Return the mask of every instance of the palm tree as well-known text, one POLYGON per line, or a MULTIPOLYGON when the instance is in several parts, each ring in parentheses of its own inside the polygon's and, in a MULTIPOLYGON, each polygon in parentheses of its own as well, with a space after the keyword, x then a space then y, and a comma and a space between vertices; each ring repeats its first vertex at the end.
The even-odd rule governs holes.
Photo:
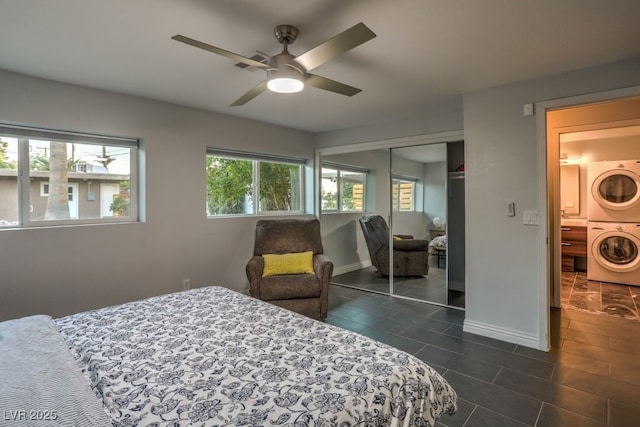
POLYGON ((59 220, 70 219, 70 214, 68 202, 68 182, 67 159, 67 144, 63 142, 57 142, 51 141, 50 145, 49 168, 50 172, 49 177, 49 192, 45 215, 45 220, 59 220))

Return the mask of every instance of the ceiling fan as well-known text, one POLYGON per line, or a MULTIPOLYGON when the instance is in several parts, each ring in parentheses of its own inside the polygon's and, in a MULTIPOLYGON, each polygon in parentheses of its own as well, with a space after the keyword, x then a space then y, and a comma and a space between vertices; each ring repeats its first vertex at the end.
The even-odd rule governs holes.
POLYGON ((288 53, 288 46, 294 42, 298 34, 298 29, 290 25, 280 25, 274 28, 274 36, 283 46, 282 52, 271 57, 265 62, 260 62, 226 50, 201 42, 182 35, 174 35, 172 39, 201 49, 227 57, 246 65, 266 70, 266 79, 251 89, 230 105, 237 106, 243 105, 263 92, 267 89, 281 93, 291 93, 301 91, 305 84, 321 89, 348 96, 353 96, 362 90, 324 77, 309 73, 313 69, 372 39, 377 36, 365 24, 359 23, 315 47, 296 57, 288 53))

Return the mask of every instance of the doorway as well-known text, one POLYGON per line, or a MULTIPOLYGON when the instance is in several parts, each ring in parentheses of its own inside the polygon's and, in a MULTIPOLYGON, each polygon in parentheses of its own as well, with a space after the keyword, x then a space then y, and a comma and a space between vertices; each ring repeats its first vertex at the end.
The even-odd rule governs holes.
MULTIPOLYGON (((634 266, 640 262, 640 256, 635 255, 639 248, 636 235, 640 227, 640 210, 626 207, 612 210, 610 215, 596 208, 598 204, 595 196, 600 192, 623 188, 621 181, 598 183, 598 177, 606 175, 602 168, 615 168, 624 163, 626 170, 640 168, 640 113, 640 98, 629 97, 552 109, 546 111, 547 144, 548 209, 549 260, 551 267, 551 306, 594 312, 640 321, 640 315, 636 301, 640 301, 640 268, 634 266), (618 254, 618 258, 612 262, 606 260, 607 251, 618 254)), ((640 184, 635 192, 640 191, 640 184)))

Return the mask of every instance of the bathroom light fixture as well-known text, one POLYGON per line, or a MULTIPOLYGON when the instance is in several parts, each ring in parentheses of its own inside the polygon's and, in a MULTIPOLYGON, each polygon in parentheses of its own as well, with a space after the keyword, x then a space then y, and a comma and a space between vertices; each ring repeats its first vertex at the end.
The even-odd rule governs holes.
POLYGON ((573 158, 561 157, 560 160, 560 164, 563 165, 578 165, 582 163, 582 158, 578 157, 579 158, 573 158))

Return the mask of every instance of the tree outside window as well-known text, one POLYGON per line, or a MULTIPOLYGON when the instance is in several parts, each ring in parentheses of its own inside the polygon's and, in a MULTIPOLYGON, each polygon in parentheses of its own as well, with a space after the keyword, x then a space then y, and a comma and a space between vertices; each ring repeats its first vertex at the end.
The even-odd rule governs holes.
POLYGON ((212 216, 225 215, 250 214, 256 213, 256 199, 258 212, 281 212, 302 211, 302 165, 211 155, 207 155, 206 165, 207 169, 207 214, 212 216))

